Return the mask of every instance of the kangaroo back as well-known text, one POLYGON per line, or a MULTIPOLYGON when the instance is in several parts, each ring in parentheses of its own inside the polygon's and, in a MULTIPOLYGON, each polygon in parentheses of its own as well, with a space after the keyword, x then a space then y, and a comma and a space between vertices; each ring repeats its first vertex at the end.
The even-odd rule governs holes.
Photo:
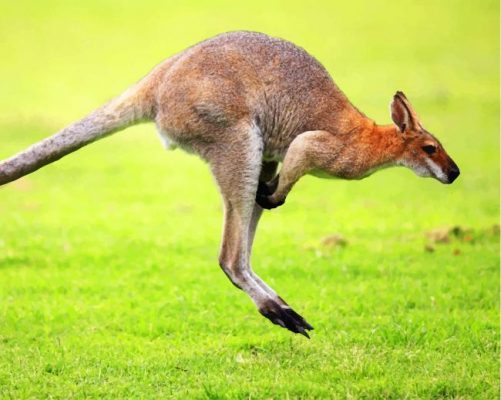
POLYGON ((133 124, 150 119, 152 112, 152 106, 146 101, 149 97, 146 92, 146 87, 144 83, 140 82, 124 93, 80 120, 74 123, 55 134, 35 144, 14 156, 0 163, 0 185, 6 184, 32 172, 73 152, 84 146, 133 124))

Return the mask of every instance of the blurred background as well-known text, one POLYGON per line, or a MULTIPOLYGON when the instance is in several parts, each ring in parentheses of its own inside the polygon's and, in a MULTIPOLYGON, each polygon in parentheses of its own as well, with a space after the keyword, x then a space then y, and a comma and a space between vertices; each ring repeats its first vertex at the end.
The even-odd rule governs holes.
POLYGON ((437 136, 463 172, 452 186, 417 177, 406 169, 385 170, 359 182, 327 181, 306 177, 295 187, 283 208, 266 214, 258 232, 253 260, 256 270, 319 329, 309 347, 261 319, 245 296, 232 288, 216 264, 222 216, 219 195, 205 164, 179 150, 165 153, 152 124, 135 127, 85 148, 29 176, 0 189, 0 297, 0 332, 3 363, 0 367, 0 382, 10 396, 71 393, 77 381, 95 395, 105 380, 118 384, 101 392, 123 396, 136 392, 146 396, 164 377, 156 372, 171 370, 171 383, 188 396, 228 393, 260 396, 252 382, 239 387, 241 379, 253 379, 271 393, 328 396, 399 396, 409 389, 416 397, 451 394, 497 393, 499 218, 499 5, 497 1, 263 1, 57 1, 0 1, 0 160, 76 120, 127 88, 165 58, 213 35, 230 30, 254 30, 285 38, 301 46, 323 63, 338 85, 358 108, 379 123, 390 123, 389 104, 396 89, 406 92, 426 128, 437 136), (414 359, 429 366, 425 370, 397 356, 402 348, 413 349, 414 359), (190 378, 175 368, 180 357, 188 367, 190 378), (296 380, 290 378, 306 374, 315 386, 296 380), (233 360, 250 360, 245 369, 233 360), (477 374, 462 368, 470 362, 477 374), (84 374, 93 378, 89 382, 77 380, 84 374), (353 351, 360 346, 380 350, 353 351), (356 359, 368 368, 359 371, 356 359), (144 372, 128 370, 130 363, 144 372), (361 377, 370 383, 359 387, 361 377), (280 363, 291 356, 291 365, 280 363), (209 386, 195 383, 202 378, 209 386))

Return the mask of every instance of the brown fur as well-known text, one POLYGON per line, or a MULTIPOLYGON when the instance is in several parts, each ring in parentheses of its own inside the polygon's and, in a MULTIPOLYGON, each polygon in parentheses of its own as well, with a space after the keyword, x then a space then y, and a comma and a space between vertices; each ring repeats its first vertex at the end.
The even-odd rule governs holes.
POLYGON ((408 99, 400 91, 395 94, 391 108, 394 125, 378 126, 353 106, 333 81, 323 66, 304 50, 287 41, 252 32, 231 32, 202 42, 166 60, 124 94, 78 122, 0 164, 0 184, 7 183, 35 170, 91 142, 134 123, 147 120, 154 121, 164 139, 199 155, 208 162, 221 191, 225 210, 224 231, 219 260, 222 268, 234 284, 249 295, 262 313, 274 323, 306 336, 311 326, 251 270, 249 260, 255 232, 263 208, 273 208, 283 203, 296 181, 306 173, 345 179, 360 179, 383 167, 403 164, 423 176, 432 176, 445 183, 451 183, 460 172, 438 141, 423 128, 408 99), (278 162, 283 162, 280 175, 276 175, 278 162))

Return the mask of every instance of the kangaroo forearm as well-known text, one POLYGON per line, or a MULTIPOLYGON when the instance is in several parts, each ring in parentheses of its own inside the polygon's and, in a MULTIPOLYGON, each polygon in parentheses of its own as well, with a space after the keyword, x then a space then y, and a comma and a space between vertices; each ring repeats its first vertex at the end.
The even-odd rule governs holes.
POLYGON ((269 199, 273 203, 283 203, 288 194, 295 184, 300 178, 316 168, 320 168, 333 153, 332 149, 335 145, 335 140, 330 132, 320 131, 309 131, 300 135, 293 141, 286 154, 279 176, 278 184, 269 199))

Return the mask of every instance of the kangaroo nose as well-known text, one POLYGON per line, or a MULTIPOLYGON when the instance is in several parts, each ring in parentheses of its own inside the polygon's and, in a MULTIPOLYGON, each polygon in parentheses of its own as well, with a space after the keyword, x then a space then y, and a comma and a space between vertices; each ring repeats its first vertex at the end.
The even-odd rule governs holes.
POLYGON ((453 182, 460 174, 460 171, 458 167, 456 165, 449 170, 447 175, 449 184, 453 182))

